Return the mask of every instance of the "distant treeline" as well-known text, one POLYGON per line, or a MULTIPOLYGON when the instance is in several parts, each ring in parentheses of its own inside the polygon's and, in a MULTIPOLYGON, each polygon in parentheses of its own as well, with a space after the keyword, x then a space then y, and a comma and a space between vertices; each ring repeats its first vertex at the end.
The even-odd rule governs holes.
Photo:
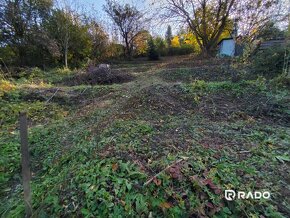
POLYGON ((127 58, 143 56, 147 56, 151 59, 157 59, 161 56, 190 54, 194 52, 206 55, 214 55, 217 49, 218 42, 223 38, 228 37, 233 33, 237 34, 237 30, 239 23, 245 24, 255 20, 255 26, 243 25, 243 27, 251 26, 251 29, 243 30, 247 35, 248 41, 253 41, 268 21, 273 18, 273 10, 278 7, 278 3, 265 4, 268 1, 247 1, 240 5, 236 0, 226 1, 186 1, 166 0, 167 10, 159 12, 165 17, 180 18, 180 22, 184 22, 184 29, 180 29, 176 35, 172 34, 170 25, 163 37, 158 36, 152 37, 148 30, 151 22, 155 17, 149 17, 143 12, 128 4, 122 4, 112 0, 107 0, 103 8, 113 26, 114 33, 108 33, 103 25, 90 13, 81 12, 63 1, 45 0, 2 0, 0 4, 0 65, 3 70, 6 66, 21 67, 35 67, 48 68, 60 66, 71 67, 79 67, 116 58, 127 58), (237 9, 239 17, 232 19, 230 14, 237 9), (243 11, 251 15, 250 21, 244 20, 243 11), (249 10, 249 4, 254 10, 249 10), (262 10, 264 16, 259 15, 262 10))

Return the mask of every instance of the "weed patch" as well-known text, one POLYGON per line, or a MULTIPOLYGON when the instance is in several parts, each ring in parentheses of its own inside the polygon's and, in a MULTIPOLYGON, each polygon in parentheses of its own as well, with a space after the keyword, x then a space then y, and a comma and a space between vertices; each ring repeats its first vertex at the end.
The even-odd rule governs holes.
MULTIPOLYGON (((219 75, 209 70, 204 76, 200 71, 197 78, 191 73, 183 77, 183 73, 175 78, 171 77, 165 82, 152 74, 138 75, 136 83, 111 85, 49 86, 29 86, 16 82, 15 88, 4 93, 0 99, 1 125, 0 144, 0 179, 1 193, 0 214, 4 217, 23 217, 24 213, 20 172, 19 135, 17 124, 18 111, 27 109, 32 120, 29 131, 29 142, 31 157, 33 209, 35 216, 76 217, 244 217, 286 217, 289 213, 289 156, 289 107, 288 90, 278 88, 273 91, 262 77, 252 81, 229 82, 230 78, 224 74, 219 75), (271 200, 254 200, 250 199, 227 201, 223 194, 226 189, 233 189, 237 191, 270 191, 271 200), (188 75, 193 77, 188 81, 188 75)), ((57 81, 65 77, 74 78, 74 74, 58 72, 57 81)), ((180 62, 187 66, 192 66, 193 62, 180 62)), ((126 67, 136 67, 131 62, 126 67)), ((202 68, 202 62, 196 62, 202 68)))

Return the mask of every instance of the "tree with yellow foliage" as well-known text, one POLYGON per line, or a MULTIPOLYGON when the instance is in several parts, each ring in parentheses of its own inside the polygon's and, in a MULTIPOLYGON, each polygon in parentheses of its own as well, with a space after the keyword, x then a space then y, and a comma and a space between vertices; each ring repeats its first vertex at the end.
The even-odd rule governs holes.
POLYGON ((160 7, 164 9, 163 18, 170 19, 174 19, 187 25, 188 27, 194 35, 196 41, 201 50, 204 55, 213 55, 219 41, 226 28, 231 21, 230 17, 233 16, 242 24, 243 28, 240 32, 247 33, 252 39, 258 33, 255 33, 261 29, 267 20, 283 16, 279 16, 280 12, 279 8, 281 1, 257 0, 245 0, 241 1, 235 0, 163 0, 160 7))
POLYGON ((147 30, 143 30, 139 32, 134 39, 134 43, 133 41, 134 47, 134 54, 138 56, 145 56, 147 52, 148 42, 151 36, 149 32, 147 30))
POLYGON ((172 40, 171 41, 171 46, 174 47, 180 47, 180 45, 179 36, 174 36, 172 40))

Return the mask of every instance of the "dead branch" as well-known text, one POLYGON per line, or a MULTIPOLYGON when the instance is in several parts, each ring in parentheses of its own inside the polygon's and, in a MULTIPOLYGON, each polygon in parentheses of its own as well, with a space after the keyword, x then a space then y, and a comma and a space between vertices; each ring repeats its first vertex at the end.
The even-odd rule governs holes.
POLYGON ((170 165, 169 165, 164 169, 152 177, 147 181, 145 182, 143 186, 147 186, 149 184, 156 178, 161 174, 170 168, 176 165, 177 164, 187 160, 189 158, 187 157, 182 157, 182 158, 176 161, 170 165))
POLYGON ((56 91, 45 103, 46 104, 54 97, 59 90, 60 89, 59 87, 56 91))

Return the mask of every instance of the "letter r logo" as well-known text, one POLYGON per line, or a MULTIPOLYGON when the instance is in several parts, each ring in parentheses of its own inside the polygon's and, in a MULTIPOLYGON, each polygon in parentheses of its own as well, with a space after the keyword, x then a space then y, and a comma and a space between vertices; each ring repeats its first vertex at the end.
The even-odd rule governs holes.
POLYGON ((229 201, 233 201, 235 199, 236 195, 235 191, 233 190, 225 190, 225 199, 229 201))

